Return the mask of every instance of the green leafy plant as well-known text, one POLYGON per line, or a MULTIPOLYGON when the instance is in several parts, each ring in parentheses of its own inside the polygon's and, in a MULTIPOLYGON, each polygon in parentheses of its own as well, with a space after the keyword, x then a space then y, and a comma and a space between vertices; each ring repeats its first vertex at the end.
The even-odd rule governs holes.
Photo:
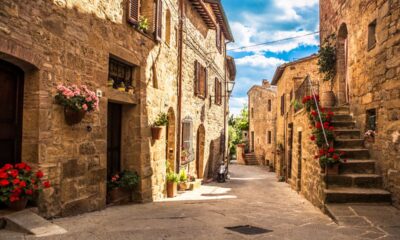
POLYGON ((142 31, 147 31, 149 28, 149 22, 147 18, 143 16, 140 16, 138 24, 138 29, 142 31))
POLYGON ((188 176, 185 170, 186 169, 181 169, 179 175, 179 181, 182 182, 187 182, 188 178, 188 176))
POLYGON ((319 72, 323 74, 324 76, 323 80, 325 81, 329 81, 331 90, 332 92, 333 86, 333 81, 336 74, 336 49, 335 45, 336 37, 333 33, 324 40, 322 46, 321 46, 319 51, 318 58, 319 72))
POLYGON ((98 110, 99 100, 95 92, 91 91, 84 85, 79 87, 76 85, 66 86, 61 84, 57 86, 57 94, 55 98, 56 103, 62 106, 67 107, 75 111, 79 111, 92 112, 98 110))
POLYGON ((178 183, 179 181, 179 175, 173 172, 169 172, 171 171, 167 172, 166 177, 167 182, 178 183))
POLYGON ((157 117, 155 121, 154 122, 153 126, 166 126, 168 123, 168 117, 166 113, 160 112, 157 117))
POLYGON ((110 190, 117 188, 122 188, 131 190, 135 188, 138 185, 140 178, 137 172, 127 171, 123 171, 123 172, 116 174, 113 176, 111 178, 107 183, 107 188, 110 190))
POLYGON ((302 108, 303 108, 303 106, 299 101, 295 99, 295 100, 292 101, 291 104, 294 108, 294 109, 296 112, 302 108))

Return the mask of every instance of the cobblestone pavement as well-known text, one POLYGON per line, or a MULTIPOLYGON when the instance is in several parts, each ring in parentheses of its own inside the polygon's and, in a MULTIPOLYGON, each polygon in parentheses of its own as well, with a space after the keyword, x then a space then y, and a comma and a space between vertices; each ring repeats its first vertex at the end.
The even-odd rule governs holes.
POLYGON ((0 231, 0 240, 29 239, 51 240, 56 239, 81 240, 147 239, 233 239, 294 239, 348 240, 361 239, 400 239, 400 236, 391 235, 382 228, 377 228, 372 222, 364 221, 357 224, 353 222, 338 225, 294 191, 285 183, 278 183, 274 173, 270 173, 261 167, 231 165, 230 170, 232 179, 226 183, 216 183, 208 184, 195 192, 179 197, 173 201, 169 201, 144 204, 138 204, 110 207, 105 210, 62 219, 55 219, 54 223, 66 229, 68 233, 63 235, 40 238, 8 232, 0 231), (225 228, 240 225, 248 225, 268 229, 272 232, 255 235, 244 235, 225 228))

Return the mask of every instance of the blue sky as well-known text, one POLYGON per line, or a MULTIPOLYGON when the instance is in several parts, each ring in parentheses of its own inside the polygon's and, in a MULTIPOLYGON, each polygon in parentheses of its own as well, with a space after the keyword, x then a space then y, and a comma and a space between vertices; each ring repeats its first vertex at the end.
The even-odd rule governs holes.
MULTIPOLYGON (((222 0, 236 42, 228 45, 228 49, 252 45, 265 42, 308 34, 319 30, 319 11, 318 0, 222 0)), ((261 83, 262 79, 266 79, 271 80, 277 66, 289 61, 292 61, 312 54, 317 52, 319 43, 318 34, 272 44, 240 50, 228 51, 228 54, 235 58, 237 69, 236 85, 230 103, 230 112, 236 115, 247 101, 247 92, 251 86, 261 83)))

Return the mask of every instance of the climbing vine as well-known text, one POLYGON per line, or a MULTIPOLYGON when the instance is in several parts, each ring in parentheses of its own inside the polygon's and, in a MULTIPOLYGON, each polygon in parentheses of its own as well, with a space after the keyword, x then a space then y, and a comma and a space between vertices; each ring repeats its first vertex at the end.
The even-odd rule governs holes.
POLYGON ((324 75, 323 80, 325 81, 329 81, 331 90, 332 90, 333 86, 333 81, 336 74, 336 46, 335 48, 336 36, 332 34, 330 35, 324 39, 323 43, 320 48, 318 56, 318 60, 319 72, 324 75))

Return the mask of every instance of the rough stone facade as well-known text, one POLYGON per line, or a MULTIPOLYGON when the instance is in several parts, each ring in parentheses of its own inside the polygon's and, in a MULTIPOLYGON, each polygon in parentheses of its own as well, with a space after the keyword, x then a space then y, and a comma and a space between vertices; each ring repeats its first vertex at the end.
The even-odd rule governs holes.
MULTIPOLYGON (((19 67, 24 71, 24 87, 21 160, 44 170, 53 186, 40 195, 39 208, 44 216, 66 216, 100 209, 106 207, 107 153, 107 114, 109 102, 121 104, 122 109, 121 126, 121 169, 138 171, 141 181, 134 198, 141 202, 157 200, 165 196, 165 186, 166 160, 177 165, 176 154, 180 149, 176 142, 181 136, 178 125, 185 116, 191 116, 193 147, 197 146, 196 135, 201 124, 206 128, 203 141, 204 150, 202 166, 208 177, 212 176, 216 165, 223 160, 225 149, 220 143, 226 143, 224 130, 228 97, 222 97, 222 104, 214 104, 214 81, 210 81, 216 76, 222 81, 222 95, 226 96, 227 67, 226 63, 225 38, 221 40, 222 50, 218 51, 216 44, 216 31, 205 24, 197 9, 193 8, 189 1, 184 0, 185 12, 183 20, 182 110, 181 119, 178 118, 179 54, 179 1, 163 0, 162 23, 162 39, 156 42, 152 33, 142 33, 126 21, 128 0, 105 1, 71 0, 12 1, 6 0, 0 4, 0 59, 19 67), (85 116, 81 123, 69 127, 64 121, 63 109, 53 101, 59 83, 68 84, 86 85, 93 90, 101 90, 100 111, 85 116), (133 66, 133 93, 121 92, 107 86, 110 57, 133 66), (194 59, 209 67, 208 97, 203 100, 194 96, 194 59), (168 113, 169 125, 163 129, 161 140, 153 140, 151 136, 151 125, 160 112, 168 113)), ((196 160, 186 166, 192 174, 196 174, 196 160)), ((211 7, 207 4, 207 9, 212 18, 216 18, 211 7)), ((196 159, 196 148, 192 157, 196 159)))
POLYGON ((255 153, 257 160, 260 165, 266 165, 273 164, 275 155, 276 121, 276 89, 270 85, 270 83, 264 79, 261 86, 254 85, 248 92, 249 120, 250 144, 250 149, 255 153))
POLYGON ((400 206, 400 168, 399 164, 400 156, 400 55, 400 2, 396 0, 364 1, 337 1, 328 0, 320 2, 320 22, 321 40, 325 39, 329 34, 337 34, 337 72, 334 89, 338 105, 348 103, 356 122, 357 127, 364 131, 368 130, 367 121, 368 111, 376 112, 376 133, 375 142, 369 148, 373 159, 377 160, 377 168, 383 176, 385 188, 391 192, 395 206, 400 206))

